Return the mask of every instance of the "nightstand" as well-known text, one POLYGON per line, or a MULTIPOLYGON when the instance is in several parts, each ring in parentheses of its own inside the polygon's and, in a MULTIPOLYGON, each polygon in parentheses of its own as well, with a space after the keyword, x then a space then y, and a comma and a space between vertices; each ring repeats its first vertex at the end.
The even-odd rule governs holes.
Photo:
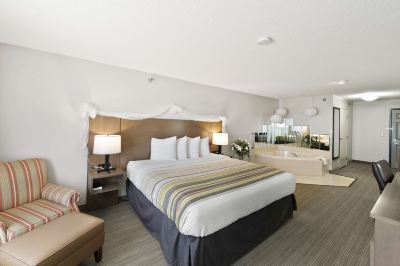
POLYGON ((88 187, 87 192, 87 210, 88 212, 108 207, 119 203, 119 192, 126 178, 125 171, 119 168, 115 170, 110 171, 110 173, 106 172, 96 173, 98 172, 90 169, 88 172, 88 179, 87 183, 88 187), (97 190, 93 190, 94 184, 101 185, 103 189, 97 190))
POLYGON ((234 157, 229 153, 225 153, 227 154, 223 153, 220 154, 216 152, 211 152, 214 154, 226 156, 232 158, 234 157))

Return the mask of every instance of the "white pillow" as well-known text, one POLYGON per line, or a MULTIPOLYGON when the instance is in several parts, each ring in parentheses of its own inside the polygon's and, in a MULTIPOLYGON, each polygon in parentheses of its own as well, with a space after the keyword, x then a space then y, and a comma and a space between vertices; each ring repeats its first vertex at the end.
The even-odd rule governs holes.
POLYGON ((179 138, 177 141, 177 158, 178 160, 187 159, 188 154, 187 151, 187 137, 186 136, 179 138))
POLYGON ((190 138, 188 136, 187 141, 187 150, 188 158, 198 158, 200 154, 200 137, 190 138))
POLYGON ((176 160, 177 156, 177 141, 176 136, 172 137, 163 139, 152 138, 151 141, 151 155, 150 159, 153 160, 176 160))
POLYGON ((205 137, 207 138, 202 138, 200 141, 200 155, 201 157, 205 157, 210 155, 209 142, 209 137, 205 137))

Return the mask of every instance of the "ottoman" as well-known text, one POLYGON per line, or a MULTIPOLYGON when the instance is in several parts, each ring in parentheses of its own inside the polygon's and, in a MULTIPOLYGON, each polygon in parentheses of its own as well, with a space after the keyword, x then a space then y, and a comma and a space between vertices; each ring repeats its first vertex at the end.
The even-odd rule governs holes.
POLYGON ((102 259, 102 247, 104 243, 104 221, 98 218, 82 213, 72 212, 54 220, 5 244, 0 247, 0 265, 77 265, 93 253, 97 263, 102 259))

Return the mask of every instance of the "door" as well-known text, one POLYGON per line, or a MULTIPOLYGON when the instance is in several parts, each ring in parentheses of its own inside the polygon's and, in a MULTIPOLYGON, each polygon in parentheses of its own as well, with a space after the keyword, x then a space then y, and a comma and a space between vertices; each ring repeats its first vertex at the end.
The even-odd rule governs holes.
POLYGON ((340 153, 339 151, 340 156, 338 162, 338 167, 341 168, 347 165, 347 150, 348 144, 347 146, 348 138, 348 110, 346 109, 341 109, 340 112, 340 135, 339 139, 340 143, 340 153))
POLYGON ((391 111, 390 128, 391 129, 389 138, 390 146, 390 164, 392 168, 399 168, 400 154, 400 109, 392 109, 391 111))

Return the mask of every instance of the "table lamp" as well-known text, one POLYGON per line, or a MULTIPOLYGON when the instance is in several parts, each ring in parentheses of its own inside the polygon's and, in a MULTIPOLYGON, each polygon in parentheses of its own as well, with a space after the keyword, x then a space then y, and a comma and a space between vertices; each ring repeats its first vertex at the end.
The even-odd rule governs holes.
POLYGON ((110 173, 110 170, 115 170, 115 168, 110 166, 109 157, 112 154, 116 154, 121 153, 121 136, 119 135, 95 135, 94 142, 93 150, 93 154, 100 155, 105 155, 105 160, 104 164, 102 164, 98 165, 103 168, 97 171, 101 172, 105 171, 109 173, 110 173))
POLYGON ((212 144, 217 145, 218 145, 218 154, 221 154, 221 146, 224 145, 228 145, 228 133, 213 133, 213 135, 212 144))

